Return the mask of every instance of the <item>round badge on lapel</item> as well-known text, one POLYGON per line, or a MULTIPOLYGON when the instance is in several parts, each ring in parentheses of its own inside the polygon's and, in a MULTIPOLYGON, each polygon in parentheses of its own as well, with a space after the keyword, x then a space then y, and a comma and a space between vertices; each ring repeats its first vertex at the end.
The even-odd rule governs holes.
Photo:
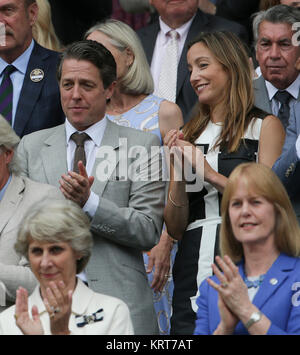
POLYGON ((271 278, 273 279, 270 279, 270 284, 272 285, 276 285, 278 282, 279 281, 275 278, 271 278))
POLYGON ((32 70, 30 74, 30 78, 33 82, 37 82, 41 81, 44 77, 44 73, 42 69, 36 69, 32 70))

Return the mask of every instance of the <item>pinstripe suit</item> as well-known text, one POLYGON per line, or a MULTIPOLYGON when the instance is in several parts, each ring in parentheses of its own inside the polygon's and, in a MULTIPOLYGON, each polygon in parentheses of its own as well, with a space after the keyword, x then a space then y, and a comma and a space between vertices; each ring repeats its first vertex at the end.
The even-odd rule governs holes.
POLYGON ((47 49, 34 42, 34 46, 27 68, 15 116, 14 129, 17 134, 21 137, 32 132, 39 130, 56 126, 64 122, 65 116, 61 108, 59 88, 56 78, 56 69, 58 62, 58 53, 47 49), (41 69, 44 73, 43 79, 37 82, 31 81, 30 74, 35 69, 41 69))

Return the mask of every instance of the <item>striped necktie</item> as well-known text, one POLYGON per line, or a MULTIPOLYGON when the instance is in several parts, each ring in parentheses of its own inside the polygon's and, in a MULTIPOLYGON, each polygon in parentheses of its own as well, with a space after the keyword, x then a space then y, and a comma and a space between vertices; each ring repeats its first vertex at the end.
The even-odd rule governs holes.
POLYGON ((277 91, 277 92, 274 97, 275 97, 277 101, 279 101, 281 104, 278 114, 278 117, 281 121, 285 129, 287 128, 289 122, 290 110, 289 102, 292 97, 290 93, 284 90, 282 91, 277 91))
POLYGON ((2 114, 11 125, 12 123, 12 114, 13 92, 13 87, 12 82, 10 76, 16 69, 13 65, 9 65, 4 69, 3 73, 3 77, 2 82, 0 86, 0 114, 2 114))

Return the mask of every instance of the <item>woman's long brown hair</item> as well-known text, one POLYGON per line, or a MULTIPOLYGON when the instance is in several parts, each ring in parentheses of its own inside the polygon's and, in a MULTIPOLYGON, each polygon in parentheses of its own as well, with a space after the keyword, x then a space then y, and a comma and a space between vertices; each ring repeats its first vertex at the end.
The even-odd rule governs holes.
MULTIPOLYGON (((240 144, 245 131, 253 118, 248 115, 254 104, 254 99, 252 71, 250 64, 249 57, 246 48, 239 38, 231 32, 223 31, 218 32, 213 32, 201 33, 194 41, 190 43, 189 48, 198 43, 203 43, 220 63, 228 74, 229 80, 227 87, 224 89, 226 94, 223 102, 224 112, 224 122, 221 133, 216 142, 215 147, 220 146, 220 148, 226 147, 230 153, 237 150, 240 144)), ((194 108, 192 119, 184 126, 183 131, 185 139, 193 143, 205 129, 210 119, 210 111, 207 105, 198 102, 194 108)))

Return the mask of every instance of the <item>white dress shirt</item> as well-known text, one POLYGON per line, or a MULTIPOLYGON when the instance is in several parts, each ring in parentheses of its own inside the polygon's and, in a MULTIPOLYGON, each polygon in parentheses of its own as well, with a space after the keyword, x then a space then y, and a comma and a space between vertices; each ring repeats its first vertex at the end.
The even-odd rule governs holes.
MULTIPOLYGON (((80 131, 80 133, 86 132, 90 136, 91 140, 86 140, 84 146, 86 157, 86 168, 88 176, 91 176, 92 171, 95 161, 97 152, 101 144, 107 122, 107 118, 105 117, 84 131, 80 131)), ((78 131, 73 127, 67 118, 65 122, 66 132, 67 154, 67 165, 69 171, 73 169, 73 165, 76 146, 75 142, 70 138, 73 133, 78 131)), ((99 202, 99 197, 92 190, 90 196, 83 209, 91 217, 93 217, 97 209, 99 202)))
MULTIPOLYGON (((171 39, 170 36, 167 36, 167 33, 172 30, 169 26, 162 21, 161 17, 159 17, 160 29, 159 33, 158 33, 153 54, 152 58, 151 67, 151 72, 153 77, 154 83, 154 93, 155 95, 158 87, 161 65, 163 57, 164 57, 165 49, 167 45, 169 40, 171 39)), ((184 45, 191 25, 194 17, 186 23, 180 27, 175 29, 179 35, 178 40, 178 56, 177 60, 179 64, 179 62, 184 45)))
POLYGON ((300 135, 298 135, 295 145, 296 149, 297 156, 300 161, 300 135))
MULTIPOLYGON (((89 135, 91 139, 85 141, 84 146, 86 157, 86 169, 88 176, 91 176, 96 157, 97 152, 101 144, 107 122, 107 118, 105 117, 99 121, 85 130, 79 132, 81 133, 85 132, 89 135)), ((70 122, 66 118, 65 125, 66 133, 67 155, 67 166, 69 171, 73 170, 73 165, 76 146, 76 143, 71 139, 71 135, 76 132, 78 132, 76 128, 74 128, 70 122)), ((98 195, 91 190, 89 198, 83 207, 83 211, 89 215, 92 218, 95 214, 99 204, 100 199, 98 195)), ((77 276, 86 282, 87 278, 84 270, 77 276)))

